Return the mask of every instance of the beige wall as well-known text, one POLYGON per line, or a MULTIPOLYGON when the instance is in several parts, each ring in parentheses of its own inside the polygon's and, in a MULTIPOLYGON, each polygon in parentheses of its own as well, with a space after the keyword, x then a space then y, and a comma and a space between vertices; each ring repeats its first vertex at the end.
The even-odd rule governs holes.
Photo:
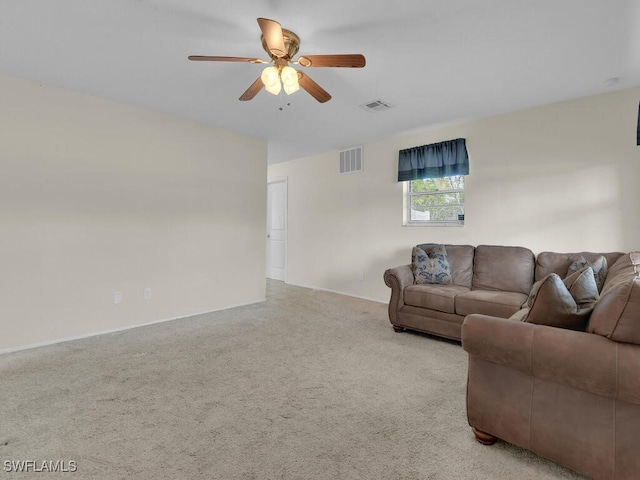
POLYGON ((636 186, 640 175, 640 148, 634 144, 640 89, 637 88, 444 127, 364 145, 364 171, 358 174, 338 175, 338 153, 334 152, 269 166, 269 178, 288 177, 289 195, 288 282, 332 290, 388 302, 389 292, 382 279, 384 269, 409 262, 411 246, 423 242, 522 245, 535 251, 591 251, 640 250, 640 189, 636 186), (451 139, 466 137, 470 158, 470 170, 466 190, 466 218, 464 227, 402 227, 402 184, 396 182, 398 149, 451 139), (358 280, 361 271, 365 280, 358 280))
POLYGON ((264 300, 266 164, 267 147, 265 142, 116 103, 0 75, 0 307, 0 351, 4 351, 264 300), (123 303, 114 305, 114 290, 123 292, 123 303), (143 301, 143 289, 152 288, 152 299, 143 301))

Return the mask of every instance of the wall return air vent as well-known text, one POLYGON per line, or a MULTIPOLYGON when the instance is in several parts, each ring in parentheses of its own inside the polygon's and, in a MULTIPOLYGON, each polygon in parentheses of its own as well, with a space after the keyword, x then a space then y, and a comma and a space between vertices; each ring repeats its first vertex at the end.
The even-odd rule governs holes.
POLYGON ((346 150, 340 152, 340 165, 339 163, 340 171, 339 169, 340 174, 353 173, 362 171, 363 167, 363 149, 362 146, 346 150))

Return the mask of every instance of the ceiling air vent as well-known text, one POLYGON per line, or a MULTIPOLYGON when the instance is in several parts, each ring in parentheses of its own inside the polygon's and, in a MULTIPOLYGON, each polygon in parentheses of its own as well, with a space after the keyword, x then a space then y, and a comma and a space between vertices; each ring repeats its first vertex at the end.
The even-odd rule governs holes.
POLYGON ((342 174, 360 172, 363 168, 363 147, 357 147, 352 149, 346 150, 340 152, 340 173, 342 174))
POLYGON ((381 100, 374 100, 361 105, 359 106, 363 109, 373 113, 383 111, 392 108, 392 106, 385 102, 381 100))

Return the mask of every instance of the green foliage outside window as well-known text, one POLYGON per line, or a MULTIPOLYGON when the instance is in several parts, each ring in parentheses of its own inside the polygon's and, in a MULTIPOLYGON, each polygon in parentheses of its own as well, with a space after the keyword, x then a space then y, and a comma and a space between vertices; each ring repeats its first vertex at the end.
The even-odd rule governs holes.
POLYGON ((451 177, 434 178, 410 181, 409 189, 410 211, 409 222, 459 222, 459 215, 464 215, 464 176, 453 176, 451 177))

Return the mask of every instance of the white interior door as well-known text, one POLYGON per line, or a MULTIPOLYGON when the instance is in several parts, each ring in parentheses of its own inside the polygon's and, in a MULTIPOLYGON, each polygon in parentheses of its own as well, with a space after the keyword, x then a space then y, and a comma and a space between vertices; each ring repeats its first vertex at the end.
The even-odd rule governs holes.
POLYGON ((286 281, 286 255, 287 233, 287 180, 283 179, 268 183, 267 216, 267 248, 266 269, 268 278, 286 281))

